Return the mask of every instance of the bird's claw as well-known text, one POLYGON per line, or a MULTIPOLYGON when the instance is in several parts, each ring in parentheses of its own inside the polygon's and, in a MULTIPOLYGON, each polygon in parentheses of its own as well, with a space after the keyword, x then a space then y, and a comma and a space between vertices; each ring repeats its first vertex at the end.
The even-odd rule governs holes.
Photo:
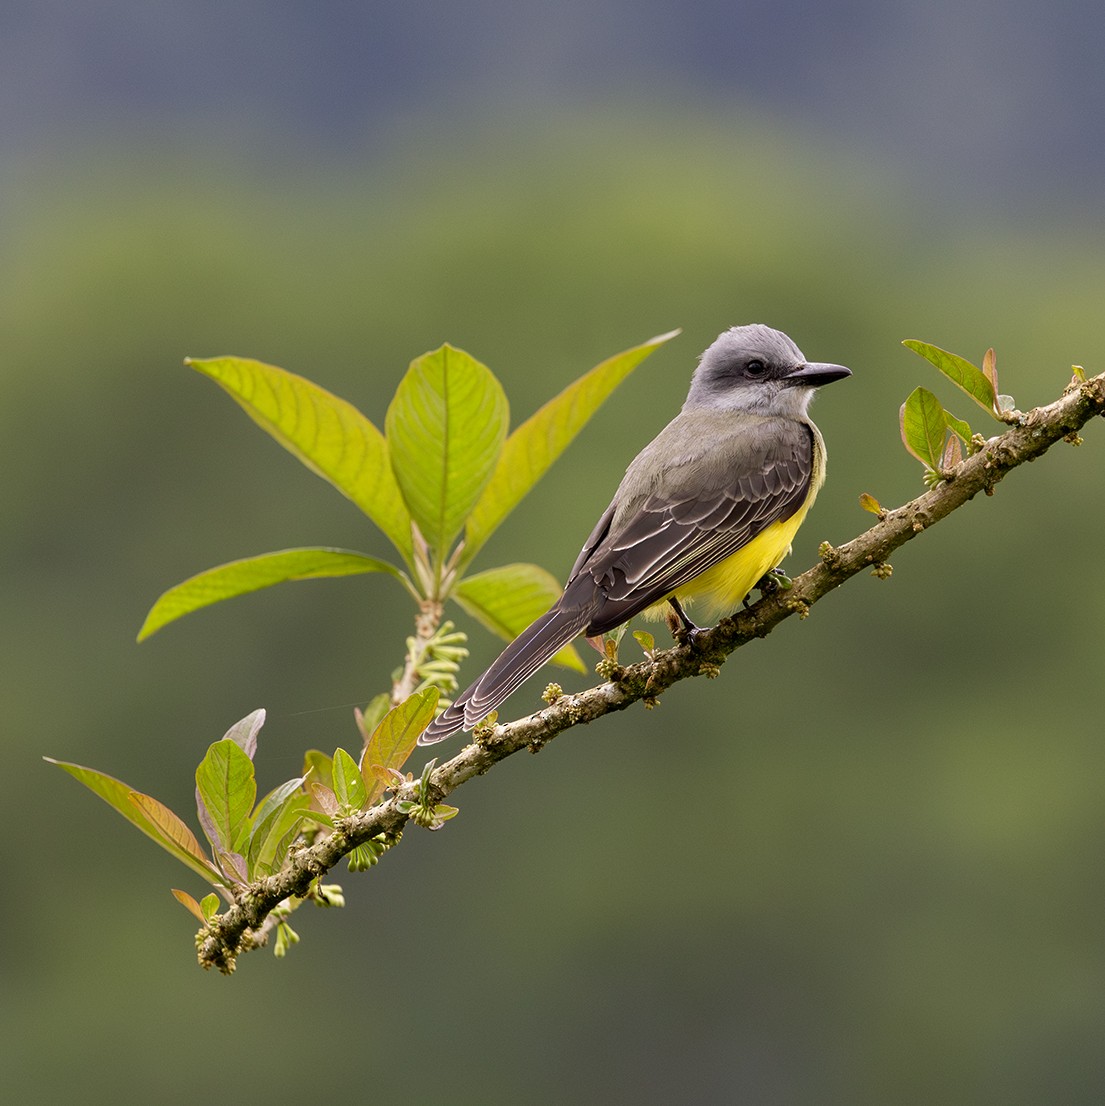
POLYGON ((692 649, 696 648, 696 642, 704 634, 708 632, 708 628, 698 626, 688 617, 677 599, 673 596, 669 601, 678 624, 672 624, 672 635, 680 645, 684 645, 692 649))

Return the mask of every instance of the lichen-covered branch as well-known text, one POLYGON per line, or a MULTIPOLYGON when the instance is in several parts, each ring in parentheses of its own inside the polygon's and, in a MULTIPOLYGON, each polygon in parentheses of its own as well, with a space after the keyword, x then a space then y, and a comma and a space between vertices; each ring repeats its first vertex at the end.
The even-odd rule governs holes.
POLYGON ((1016 425, 986 442, 929 491, 897 509, 881 512, 877 524, 842 546, 821 545, 821 562, 793 580, 791 588, 774 592, 695 639, 694 643, 659 652, 651 659, 617 670, 609 681, 579 693, 561 696, 543 709, 517 721, 477 729, 473 742, 428 775, 426 795, 418 795, 419 783, 408 783, 393 798, 341 822, 332 834, 310 846, 294 851, 282 871, 244 888, 232 906, 202 930, 197 940, 200 965, 232 972, 237 955, 251 946, 268 913, 286 898, 307 895, 311 884, 360 844, 373 838, 386 845, 395 843, 412 815, 410 805, 432 806, 469 779, 485 773, 499 761, 525 748, 535 751, 562 732, 643 700, 651 702, 677 681, 700 675, 716 676, 723 661, 740 646, 767 634, 792 614, 803 618, 820 598, 863 570, 886 574, 889 555, 982 492, 988 494, 1013 468, 1039 457, 1058 441, 1079 442, 1078 432, 1094 417, 1105 413, 1105 374, 1083 382, 1074 381, 1057 401, 1015 418, 1016 425))

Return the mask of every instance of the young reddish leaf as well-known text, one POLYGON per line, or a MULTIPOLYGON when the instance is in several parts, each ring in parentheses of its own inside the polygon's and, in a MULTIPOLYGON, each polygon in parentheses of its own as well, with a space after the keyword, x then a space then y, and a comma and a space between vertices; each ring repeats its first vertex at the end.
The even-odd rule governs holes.
POLYGON ((998 378, 996 367, 996 356, 995 351, 992 347, 987 350, 982 362, 982 370, 983 374, 989 382, 992 390, 995 395, 999 394, 998 378))
POLYGON ((213 847, 229 852, 240 852, 248 836, 250 817, 256 797, 256 786, 253 763, 242 747, 232 738, 225 738, 210 746, 196 771, 197 808, 201 811, 200 821, 213 847))
POLYGON ((355 707, 354 714, 355 722, 362 737, 362 745, 366 744, 374 731, 390 708, 390 696, 386 693, 380 693, 372 698, 363 710, 355 707))
POLYGON ((875 497, 866 492, 859 495, 859 501, 861 506, 864 510, 876 515, 881 515, 883 512, 883 507, 875 497))
POLYGON ((400 770, 417 745, 418 738, 433 718, 436 711, 439 694, 437 687, 431 686, 416 693, 385 715, 368 741, 361 762, 361 771, 367 793, 366 805, 373 805, 388 786, 376 776, 375 768, 400 770))
POLYGON ((199 904, 192 895, 185 891, 173 887, 171 891, 174 897, 198 920, 201 925, 206 925, 207 921, 199 904))
POLYGON ((313 800, 311 809, 322 813, 331 818, 338 816, 339 806, 335 792, 328 786, 318 782, 308 782, 308 788, 313 800))
POLYGON ((150 821, 158 833, 157 839, 169 851, 181 859, 188 857, 202 867, 211 879, 212 874, 222 883, 222 878, 204 853, 191 829, 169 808, 152 797, 133 790, 130 794, 131 800, 150 821))
MULTIPOLYGON (((493 633, 508 641, 513 640, 536 619, 547 611, 562 593, 561 584, 548 572, 536 564, 514 563, 488 570, 462 579, 454 587, 453 596, 468 613, 493 633)), ((573 645, 568 644, 556 653, 552 662, 579 672, 587 671, 573 645)))
POLYGON ((335 750, 332 766, 332 786, 340 814, 346 816, 360 810, 366 805, 368 797, 366 783, 357 764, 347 751, 339 747, 335 750))
MULTIPOLYGON (((132 798, 140 794, 128 785, 102 772, 45 756, 45 760, 60 767, 95 793, 140 830, 206 881, 222 884, 225 880, 215 867, 203 854, 194 836, 179 819, 175 820, 184 829, 183 842, 190 840, 190 846, 180 843, 172 836, 166 833, 158 820, 132 798)), ((156 804, 163 810, 168 809, 156 804)))
POLYGON ((352 500, 385 534, 410 564, 412 544, 409 514, 393 475, 387 444, 379 430, 351 404, 297 374, 247 358, 221 357, 206 360, 186 359, 185 364, 217 381, 243 408, 253 420, 307 466, 352 500))
POLYGON ((146 617, 136 640, 142 641, 169 623, 209 605, 289 581, 337 577, 374 572, 387 573, 403 581, 407 579, 399 569, 385 561, 348 550, 321 548, 299 548, 279 551, 233 561, 202 572, 169 589, 158 598, 146 617))
POLYGON ((927 360, 991 414, 995 412, 995 403, 996 393, 990 381, 977 367, 963 358, 925 342, 914 340, 905 340, 903 344, 927 360))
POLYGON ((266 712, 264 708, 259 708, 236 723, 224 734, 224 739, 232 739, 241 747, 248 757, 252 760, 255 755, 259 733, 266 720, 266 712))
POLYGON ((934 470, 938 468, 947 430, 945 412, 934 394, 919 386, 909 396, 900 409, 900 424, 902 440, 907 450, 929 468, 934 470))
POLYGON ((383 767, 379 765, 371 765, 371 772, 377 782, 383 784, 381 791, 389 789, 396 790, 406 782, 406 777, 400 772, 394 769, 383 767))
POLYGON ((953 434, 948 437, 941 460, 941 471, 949 471, 955 468, 963 459, 962 445, 959 437, 953 434))
POLYGON ((219 867, 231 882, 243 884, 248 882, 249 876, 247 863, 245 859, 240 853, 227 851, 216 848, 214 854, 219 867))
POLYGON ((504 444, 492 477, 466 521, 462 567, 469 564, 488 538, 520 501, 534 486, 621 382, 650 354, 679 333, 676 329, 607 359, 571 384, 510 433, 504 444))

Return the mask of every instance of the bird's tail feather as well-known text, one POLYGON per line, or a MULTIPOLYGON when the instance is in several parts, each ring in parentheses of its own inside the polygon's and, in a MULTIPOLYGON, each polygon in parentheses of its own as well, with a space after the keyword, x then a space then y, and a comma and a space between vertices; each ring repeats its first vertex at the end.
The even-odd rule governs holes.
POLYGON ((426 730, 419 739, 419 745, 434 744, 461 729, 469 730, 496 708, 542 665, 587 626, 593 613, 589 608, 562 609, 558 604, 537 620, 512 642, 475 683, 463 692, 426 730))

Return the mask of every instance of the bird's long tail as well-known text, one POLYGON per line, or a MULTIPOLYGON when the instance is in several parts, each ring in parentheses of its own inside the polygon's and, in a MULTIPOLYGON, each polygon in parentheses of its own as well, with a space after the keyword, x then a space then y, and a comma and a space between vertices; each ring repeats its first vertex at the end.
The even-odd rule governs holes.
POLYGON ((429 745, 442 740, 461 729, 469 730, 496 708, 544 663, 587 626, 594 612, 588 607, 564 609, 558 604, 532 624, 515 639, 479 678, 454 701, 427 729, 419 739, 419 745, 429 745))

